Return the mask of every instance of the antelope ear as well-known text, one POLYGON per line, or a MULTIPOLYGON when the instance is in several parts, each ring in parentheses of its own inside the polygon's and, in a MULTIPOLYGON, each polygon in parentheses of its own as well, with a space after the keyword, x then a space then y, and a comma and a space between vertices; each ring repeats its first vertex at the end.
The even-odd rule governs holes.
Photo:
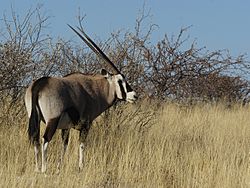
POLYGON ((111 75, 107 70, 103 69, 101 69, 101 73, 104 77, 109 78, 111 75))

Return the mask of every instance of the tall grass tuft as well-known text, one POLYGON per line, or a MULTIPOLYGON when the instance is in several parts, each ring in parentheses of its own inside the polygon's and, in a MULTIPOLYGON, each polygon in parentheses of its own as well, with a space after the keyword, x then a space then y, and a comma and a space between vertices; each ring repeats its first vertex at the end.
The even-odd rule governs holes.
MULTIPOLYGON (((139 105, 124 105, 110 110, 109 115, 103 115, 94 122, 87 139, 85 154, 85 165, 82 172, 78 172, 78 132, 73 129, 70 133, 70 140, 68 149, 66 153, 63 167, 60 173, 56 175, 56 167, 61 145, 59 130, 49 145, 48 169, 47 174, 35 173, 34 156, 33 148, 29 144, 27 136, 27 117, 22 113, 14 117, 15 109, 7 115, 0 125, 0 187, 128 187, 235 187, 250 187, 249 159, 250 137, 250 116, 248 107, 233 106, 229 109, 221 105, 199 105, 191 107, 183 107, 170 103, 160 106, 144 103, 139 105)), ((0 113, 5 113, 3 107, 0 113)))

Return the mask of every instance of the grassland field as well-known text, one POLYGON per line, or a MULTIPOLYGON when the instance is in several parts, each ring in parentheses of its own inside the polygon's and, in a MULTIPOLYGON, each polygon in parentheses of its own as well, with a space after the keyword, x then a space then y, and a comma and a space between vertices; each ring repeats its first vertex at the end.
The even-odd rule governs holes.
MULTIPOLYGON (((49 145, 48 152, 48 169, 46 174, 33 172, 35 168, 33 147, 29 145, 27 133, 27 117, 22 107, 8 110, 3 106, 0 110, 1 115, 0 122, 0 187, 22 187, 33 188, 74 187, 146 187, 207 188, 250 187, 250 108, 236 105, 228 108, 221 104, 214 105, 208 104, 202 104, 189 107, 185 107, 172 103, 161 104, 161 106, 145 102, 132 105, 121 105, 109 111, 109 115, 103 115, 94 122, 87 138, 84 154, 85 158, 84 171, 78 172, 78 131, 74 130, 70 131, 70 139, 68 149, 65 156, 63 168, 60 173, 56 175, 56 167, 61 147, 60 131, 58 131, 49 145)), ((42 124, 41 135, 45 126, 42 124)))

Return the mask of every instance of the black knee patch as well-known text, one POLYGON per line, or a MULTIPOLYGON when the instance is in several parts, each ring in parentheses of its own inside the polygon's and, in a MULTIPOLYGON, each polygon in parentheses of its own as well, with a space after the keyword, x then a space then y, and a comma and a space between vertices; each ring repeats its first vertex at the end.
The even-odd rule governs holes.
POLYGON ((63 129, 62 130, 62 139, 64 143, 68 143, 69 139, 69 130, 63 129))
POLYGON ((81 142, 85 142, 86 139, 88 134, 89 129, 83 128, 80 130, 79 141, 81 142))

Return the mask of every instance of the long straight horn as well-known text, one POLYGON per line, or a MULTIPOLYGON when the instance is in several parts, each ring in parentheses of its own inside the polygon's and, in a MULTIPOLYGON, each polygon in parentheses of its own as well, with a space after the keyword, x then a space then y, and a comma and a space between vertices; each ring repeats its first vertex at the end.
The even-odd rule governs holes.
POLYGON ((118 69, 113 63, 99 47, 95 44, 83 30, 78 27, 77 26, 78 30, 85 36, 83 36, 71 26, 68 24, 69 27, 84 41, 98 56, 105 60, 108 65, 112 67, 111 68, 115 71, 115 74, 121 74, 121 73, 118 69))

